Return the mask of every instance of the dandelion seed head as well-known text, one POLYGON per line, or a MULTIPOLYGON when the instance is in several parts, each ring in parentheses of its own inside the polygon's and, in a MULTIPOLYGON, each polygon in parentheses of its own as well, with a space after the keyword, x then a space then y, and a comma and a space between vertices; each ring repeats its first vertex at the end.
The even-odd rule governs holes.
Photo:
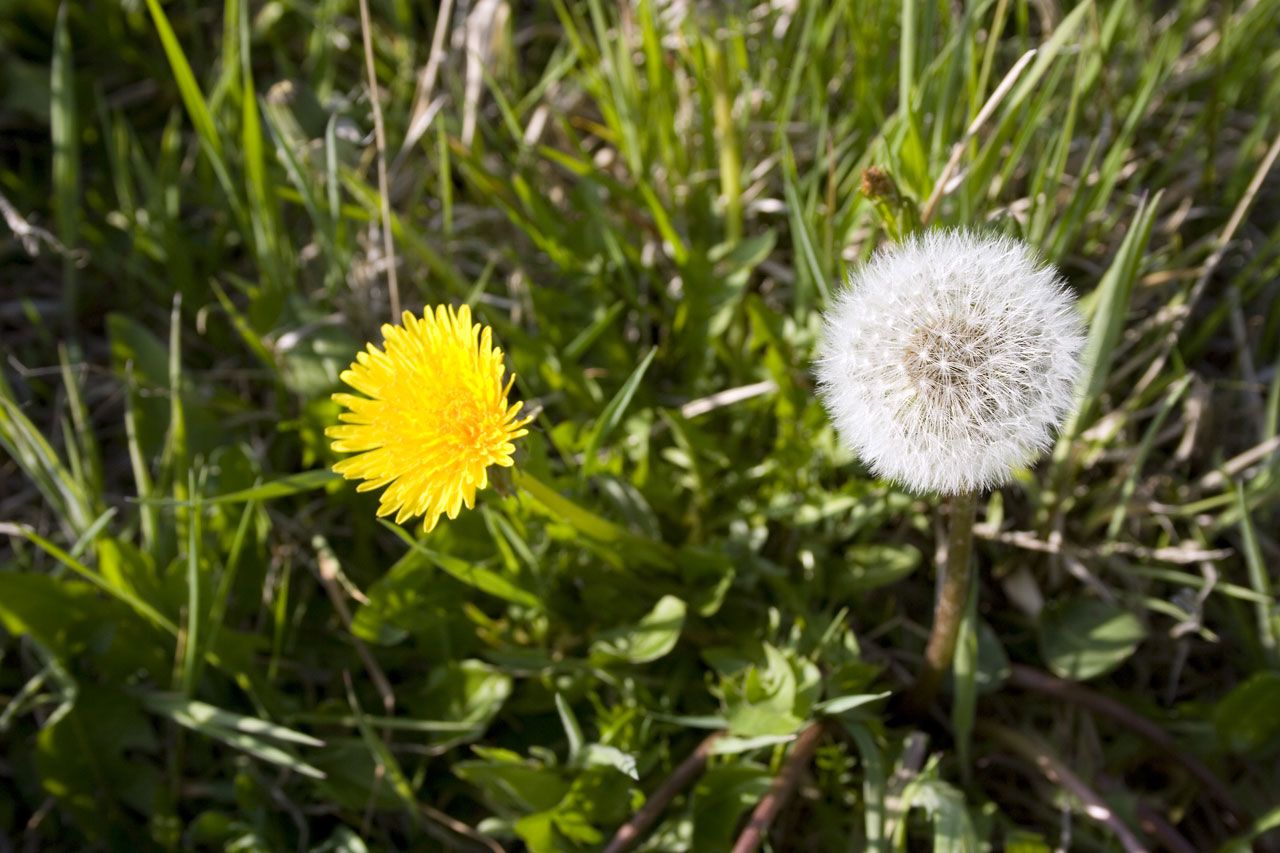
POLYGON ((369 344, 340 378, 360 394, 338 393, 332 398, 348 409, 338 417, 342 423, 325 430, 336 452, 357 454, 335 463, 333 470, 348 479, 360 479, 359 492, 386 487, 380 498, 378 516, 395 515, 396 524, 421 515, 425 530, 433 529, 442 515, 454 519, 463 507, 472 508, 477 490, 487 487, 489 466, 511 467, 515 440, 527 434, 528 418, 518 418, 522 403, 509 404, 508 397, 515 376, 506 377, 503 350, 493 347, 491 329, 472 322, 470 309, 439 306, 420 317, 404 311, 401 325, 383 325, 384 349, 369 344))
POLYGON ((960 231, 933 231, 881 251, 856 273, 825 314, 816 363, 819 393, 844 443, 878 476, 897 481, 914 492, 951 494, 997 487, 1046 449, 1074 404, 1085 331, 1074 300, 1053 267, 1040 261, 1028 246, 1012 239, 960 231))

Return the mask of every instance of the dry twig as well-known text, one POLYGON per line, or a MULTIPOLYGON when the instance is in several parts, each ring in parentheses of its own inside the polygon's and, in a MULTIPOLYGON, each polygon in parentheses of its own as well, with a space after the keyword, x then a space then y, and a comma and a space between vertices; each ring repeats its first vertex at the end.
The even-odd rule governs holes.
POLYGON ((761 846, 772 824, 788 801, 798 784, 805 768, 809 763, 824 733, 825 726, 822 720, 811 723, 800 733, 778 776, 774 780, 769 790, 754 809, 746 827, 738 838, 733 849, 733 853, 753 853, 761 846))
POLYGON ((654 824, 675 796, 691 784, 704 770, 715 743, 723 732, 715 732, 705 738, 693 752, 671 773, 647 799, 644 806, 628 821, 619 828, 603 853, 623 853, 633 847, 654 824))
POLYGON ((1095 792, 1044 744, 1037 739, 988 721, 978 721, 976 730, 998 742, 1023 759, 1035 765, 1049 781, 1060 785, 1082 803, 1086 815, 1108 827, 1128 853, 1147 853, 1148 849, 1133 832, 1095 792))
POLYGON ((1210 769, 1161 728, 1117 701, 1078 684, 1063 680, 1023 665, 1013 664, 1010 670, 1009 684, 1071 702, 1108 717, 1146 739, 1183 765, 1225 809, 1238 826, 1250 825, 1248 817, 1225 786, 1210 769))

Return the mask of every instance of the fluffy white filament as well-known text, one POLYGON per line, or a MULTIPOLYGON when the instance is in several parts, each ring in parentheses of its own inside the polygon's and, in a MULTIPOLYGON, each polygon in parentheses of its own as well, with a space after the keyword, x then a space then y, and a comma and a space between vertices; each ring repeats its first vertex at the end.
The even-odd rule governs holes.
POLYGON ((1074 402, 1085 330, 1074 301, 1053 267, 1041 262, 1029 247, 1015 240, 960 231, 933 231, 877 253, 851 280, 826 313, 816 366, 821 397, 842 439, 876 475, 897 481, 913 491, 949 494, 997 487, 1046 449, 1074 402))

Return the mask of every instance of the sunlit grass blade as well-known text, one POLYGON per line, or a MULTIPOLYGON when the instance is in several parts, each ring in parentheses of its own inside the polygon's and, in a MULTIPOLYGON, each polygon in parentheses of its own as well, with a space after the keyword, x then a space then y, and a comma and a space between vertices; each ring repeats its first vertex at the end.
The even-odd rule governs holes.
POLYGON ((584 444, 581 475, 584 479, 596 466, 597 462, 596 458, 605 439, 617 426, 636 393, 657 352, 655 347, 647 354, 610 401, 597 419, 584 444))
POLYGON ((225 160, 223 143, 212 114, 184 52, 158 0, 145 0, 189 117, 196 131, 200 144, 221 187, 235 218, 247 233, 251 231, 243 205, 236 190, 225 160))
POLYGON ((1257 642, 1264 656, 1272 666, 1276 665, 1280 651, 1280 643, 1277 638, 1280 633, 1280 610, 1273 596, 1270 576, 1260 548, 1257 533, 1254 528, 1251 512, 1246 502, 1244 488, 1236 483, 1235 490, 1236 505, 1240 518, 1239 522, 1244 548, 1244 555, 1250 584, 1255 592, 1267 599, 1269 603, 1255 602, 1257 642))
POLYGON ((325 779, 324 773, 294 754, 282 744, 293 743, 308 746, 323 746, 322 742, 308 736, 262 720, 241 716, 204 703, 162 694, 144 694, 143 702, 148 709, 186 728, 217 740, 257 758, 313 779, 325 779))
POLYGON ((51 89, 52 99, 50 121, 52 144, 53 202, 58 225, 58 237, 67 253, 62 261, 64 329, 72 339, 78 336, 79 282, 76 253, 79 242, 80 218, 80 181, 81 157, 72 43, 68 28, 69 2, 63 2, 59 7, 55 26, 51 89))

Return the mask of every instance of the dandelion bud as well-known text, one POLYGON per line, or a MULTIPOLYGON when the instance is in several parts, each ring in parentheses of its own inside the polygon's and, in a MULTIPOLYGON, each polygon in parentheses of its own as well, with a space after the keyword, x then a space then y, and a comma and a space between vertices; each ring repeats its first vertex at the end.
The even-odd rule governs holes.
POLYGON ((880 251, 855 274, 827 311, 816 365, 821 397, 844 443, 878 476, 896 481, 913 491, 953 494, 997 487, 1051 444, 1053 435, 1074 404, 1085 331, 1074 300, 1053 267, 1040 261, 1027 245, 1008 238, 957 231, 933 231, 880 251))

